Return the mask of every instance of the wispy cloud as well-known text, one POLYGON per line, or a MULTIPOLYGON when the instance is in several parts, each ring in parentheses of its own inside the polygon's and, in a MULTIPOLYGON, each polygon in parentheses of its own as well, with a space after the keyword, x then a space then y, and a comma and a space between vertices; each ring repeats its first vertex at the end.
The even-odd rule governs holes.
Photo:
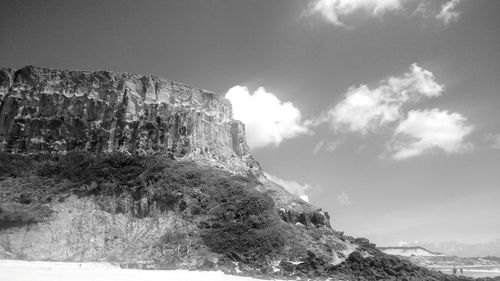
POLYGON ((496 134, 494 135, 489 135, 487 136, 487 140, 491 142, 491 146, 496 149, 500 149, 500 134, 496 134))
POLYGON ((439 149, 444 151, 449 154, 454 153, 461 153, 471 148, 472 144, 466 142, 464 138, 472 132, 473 126, 468 124, 467 119, 458 113, 450 113, 446 111, 438 109, 432 109, 430 110, 411 110, 406 119, 401 121, 395 130, 394 136, 389 145, 389 149, 394 159, 401 160, 421 155, 434 149, 439 149))
POLYGON ((407 246, 408 246, 408 242, 404 241, 399 241, 398 244, 398 246, 402 247, 407 246))
POLYGON ((318 154, 318 153, 323 151, 328 152, 334 152, 337 148, 340 143, 340 141, 338 140, 331 141, 321 140, 321 141, 317 143, 313 150, 313 154, 318 154))
POLYGON ((234 118, 245 123, 248 144, 252 148, 256 148, 268 146, 278 146, 283 140, 292 138, 309 133, 309 131, 302 123, 300 110, 290 102, 283 102, 274 94, 266 91, 263 87, 258 88, 254 93, 250 93, 247 87, 237 85, 228 90, 225 96, 229 99, 232 105, 234 118))
POLYGON ((348 26, 340 19, 358 11, 363 11, 374 16, 379 16, 389 11, 399 10, 401 7, 401 0, 355 0, 357 1, 349 0, 317 0, 311 4, 309 12, 313 14, 318 14, 329 22, 337 26, 347 27, 348 26))
POLYGON ((400 13, 409 16, 420 16, 424 19, 435 19, 447 25, 458 20, 460 12, 456 9, 461 0, 449 0, 440 5, 435 0, 422 0, 419 4, 415 6, 415 1, 399 0, 313 0, 310 4, 307 10, 306 14, 319 16, 326 21, 336 26, 348 28, 352 28, 352 26, 346 24, 346 20, 351 17, 360 12, 372 17, 381 18, 384 14, 393 13, 400 13))
POLYGON ((307 193, 312 187, 312 186, 306 183, 299 183, 295 181, 291 180, 286 180, 276 176, 266 173, 264 173, 267 178, 272 181, 280 185, 286 189, 289 192, 299 197, 303 200, 307 202, 309 202, 309 196, 307 193))
POLYGON ((443 24, 448 25, 453 22, 457 21, 460 15, 460 14, 456 9, 461 0, 451 0, 451 1, 444 3, 441 7, 440 12, 436 15, 436 19, 437 19, 443 22, 443 24))
POLYGON ((329 123, 335 131, 343 131, 359 133, 363 135, 375 131, 385 124, 394 122, 402 118, 401 108, 404 104, 418 101, 423 97, 436 97, 441 95, 445 87, 436 82, 433 73, 415 64, 411 64, 410 71, 398 76, 393 76, 380 81, 376 88, 371 89, 366 85, 353 86, 348 90, 343 99, 339 103, 317 118, 308 122, 309 125, 314 126, 324 123, 329 123))
POLYGON ((353 204, 349 195, 344 192, 342 192, 337 198, 338 202, 342 205, 348 206, 353 204))

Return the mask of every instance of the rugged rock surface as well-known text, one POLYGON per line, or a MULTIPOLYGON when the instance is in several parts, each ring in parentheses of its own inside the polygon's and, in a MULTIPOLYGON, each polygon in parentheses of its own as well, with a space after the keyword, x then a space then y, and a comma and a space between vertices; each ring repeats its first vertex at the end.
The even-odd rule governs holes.
POLYGON ((259 171, 258 163, 251 158, 246 142, 244 125, 239 121, 233 120, 230 101, 214 93, 150 75, 142 75, 104 71, 91 72, 85 71, 63 71, 31 66, 27 66, 16 71, 5 69, 0 70, 0 151, 20 153, 64 153, 68 151, 81 150, 94 152, 115 151, 144 154, 157 152, 175 157, 183 157, 212 160, 233 168, 248 168, 259 171))

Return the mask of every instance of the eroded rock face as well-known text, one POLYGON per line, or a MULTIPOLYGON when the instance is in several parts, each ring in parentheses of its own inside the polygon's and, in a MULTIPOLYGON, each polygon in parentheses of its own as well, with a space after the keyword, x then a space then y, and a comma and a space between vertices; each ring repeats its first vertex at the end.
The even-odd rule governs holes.
POLYGON ((75 150, 83 150, 94 152, 118 151, 143 154, 159 152, 174 157, 184 157, 213 160, 232 167, 247 168, 260 171, 258 164, 251 158, 245 137, 245 129, 242 123, 232 119, 231 103, 223 97, 214 93, 154 76, 102 71, 93 72, 85 71, 63 71, 31 66, 27 66, 16 71, 5 69, 0 70, 0 150, 15 153, 31 153, 35 152, 58 153, 75 150))
POLYGON ((320 227, 325 226, 331 229, 330 220, 330 215, 326 212, 322 212, 321 209, 317 210, 309 211, 302 211, 302 212, 294 210, 287 210, 283 208, 279 210, 279 214, 282 220, 289 223, 294 224, 300 223, 302 225, 308 227, 320 227))

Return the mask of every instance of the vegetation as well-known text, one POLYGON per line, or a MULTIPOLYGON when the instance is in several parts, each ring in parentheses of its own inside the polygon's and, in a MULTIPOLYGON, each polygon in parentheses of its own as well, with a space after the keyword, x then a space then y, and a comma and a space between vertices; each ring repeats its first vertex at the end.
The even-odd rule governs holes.
POLYGON ((202 237, 207 245, 215 252, 229 254, 237 260, 242 261, 254 260, 267 256, 280 253, 285 244, 285 239, 280 221, 274 208, 274 202, 270 197, 249 190, 229 188, 228 196, 214 197, 221 203, 209 211, 210 218, 205 226, 206 228, 202 235, 202 237))
MULTIPOLYGON (((71 194, 82 196, 93 196, 105 211, 126 213, 140 218, 151 215, 155 212, 174 211, 183 217, 184 224, 193 225, 204 243, 211 251, 225 255, 231 259, 249 263, 260 260, 265 256, 279 254, 283 249, 285 244, 284 223, 280 220, 271 197, 254 189, 258 183, 254 175, 240 176, 209 167, 199 165, 192 162, 176 161, 162 156, 149 156, 127 155, 118 153, 95 155, 77 152, 72 152, 65 155, 25 156, 0 153, 0 189, 3 193, 0 217, 0 223, 8 227, 38 222, 50 215, 50 210, 41 210, 42 204, 55 201, 60 201, 71 194), (122 204, 123 198, 129 198, 137 202, 147 202, 131 209, 130 205, 122 204), (112 200, 117 204, 108 204, 112 200), (110 210, 112 205, 118 207, 110 210)), ((186 242, 190 233, 180 229, 167 232, 159 239, 158 246, 162 253, 173 255, 187 254, 186 242)))

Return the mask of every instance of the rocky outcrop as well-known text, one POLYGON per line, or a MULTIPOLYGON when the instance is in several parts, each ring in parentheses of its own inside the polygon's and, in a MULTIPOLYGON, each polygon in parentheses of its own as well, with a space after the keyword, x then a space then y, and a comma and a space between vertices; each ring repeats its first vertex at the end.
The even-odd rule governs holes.
POLYGON ((326 226, 331 229, 330 218, 327 212, 322 212, 321 209, 317 210, 305 211, 287 210, 282 207, 279 211, 279 214, 282 220, 289 223, 293 224, 300 225, 307 227, 319 227, 326 226))
POLYGON ((0 75, 0 258, 71 261, 111 261, 126 266, 154 269, 187 269, 222 270, 229 273, 293 279, 382 280, 457 280, 414 265, 410 262, 383 254, 367 239, 350 237, 331 229, 329 214, 287 192, 284 188, 266 178, 249 152, 243 123, 232 119, 230 101, 216 94, 153 76, 108 72, 64 71, 28 66, 18 70, 2 69, 0 75), (197 161, 173 161, 179 159, 197 161))
POLYGON ((246 142, 244 125, 239 121, 232 119, 231 103, 223 97, 214 93, 154 76, 102 71, 65 71, 31 66, 27 66, 16 71, 5 69, 0 70, 0 151, 19 153, 64 153, 68 151, 81 150, 99 153, 113 151, 143 154, 160 153, 171 156, 214 161, 232 168, 260 170, 258 163, 251 158, 246 142))

